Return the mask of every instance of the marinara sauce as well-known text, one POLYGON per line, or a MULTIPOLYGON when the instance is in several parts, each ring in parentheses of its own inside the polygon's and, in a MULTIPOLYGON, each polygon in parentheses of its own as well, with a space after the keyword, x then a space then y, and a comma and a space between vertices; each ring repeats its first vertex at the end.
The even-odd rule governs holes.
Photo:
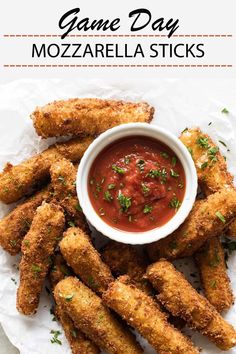
POLYGON ((175 154, 170 148, 158 141, 144 136, 136 136, 134 137, 128 137, 117 141, 107 147, 97 156, 90 169, 88 184, 89 197, 94 208, 98 215, 108 224, 115 228, 127 231, 136 232, 141 232, 153 229, 161 226, 168 222, 175 214, 178 210, 183 200, 185 192, 185 175, 183 167, 181 163, 175 154))

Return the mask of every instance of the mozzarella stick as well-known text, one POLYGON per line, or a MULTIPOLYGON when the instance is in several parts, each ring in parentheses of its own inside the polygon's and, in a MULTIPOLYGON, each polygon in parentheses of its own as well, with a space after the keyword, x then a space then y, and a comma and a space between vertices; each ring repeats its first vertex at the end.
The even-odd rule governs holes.
POLYGON ((151 292, 151 287, 147 280, 144 276, 146 272, 147 263, 143 255, 139 254, 137 250, 133 247, 129 245, 111 241, 106 246, 101 253, 102 257, 104 261, 109 267, 116 277, 118 276, 127 274, 133 283, 140 289, 148 294, 152 293, 151 292))
POLYGON ((73 277, 68 277, 57 284, 54 291, 54 294, 56 302, 68 315, 79 329, 89 338, 97 344, 100 348, 105 350, 108 354, 141 354, 143 351, 135 340, 133 335, 125 328, 105 306, 100 298, 81 282, 77 279, 73 277))
POLYGON ((227 171, 227 166, 226 162, 224 158, 220 152, 218 147, 211 139, 208 135, 203 133, 200 129, 196 128, 187 129, 182 132, 180 139, 189 150, 191 154, 195 164, 198 176, 199 182, 204 193, 207 195, 214 193, 225 187, 229 186, 233 186, 233 178, 231 174, 227 171))
POLYGON ((64 224, 64 215, 61 208, 59 206, 52 204, 45 203, 38 207, 31 226, 22 243, 22 251, 23 255, 20 264, 20 285, 17 292, 17 308, 20 313, 27 315, 33 315, 37 310, 41 290, 50 265, 50 259, 60 238, 62 235, 64 224))
POLYGON ((61 206, 62 206, 66 213, 66 218, 69 223, 73 223, 74 225, 79 227, 85 231, 89 232, 89 228, 84 215, 80 206, 79 201, 77 197, 76 188, 75 181, 76 183, 76 175, 77 171, 75 167, 69 160, 65 159, 60 160, 51 165, 50 171, 51 181, 54 191, 54 196, 61 206))
POLYGON ((103 295, 103 299, 106 305, 107 305, 116 312, 130 325, 139 331, 142 336, 146 338, 159 354, 180 354, 184 353, 186 354, 199 353, 198 349, 194 347, 194 346, 189 339, 167 322, 166 315, 160 311, 153 298, 149 296, 133 285, 127 284, 127 276, 123 276, 114 282, 110 284, 108 290, 103 295))
POLYGON ((97 251, 93 246, 88 235, 82 230, 78 228, 72 227, 67 230, 64 234, 59 246, 62 254, 68 265, 72 268, 76 275, 80 277, 85 284, 98 294, 102 294, 108 287, 109 283, 113 281, 113 277, 110 270, 106 264, 102 260, 99 253, 97 251))
POLYGON ((236 345, 236 333, 233 327, 225 321, 207 299, 198 293, 189 283, 179 271, 177 271, 171 263, 165 260, 161 260, 149 266, 147 270, 147 277, 159 293, 158 298, 163 305, 174 315, 183 318, 191 328, 196 329, 204 335, 218 347, 223 350, 228 350, 236 345))
MULTIPOLYGON (((65 333, 65 335, 70 345, 71 350, 73 354, 96 354, 100 353, 99 349, 88 339, 85 336, 80 330, 76 328, 74 323, 64 310, 60 306, 56 305, 55 310, 55 314, 58 320, 61 324, 65 333)), ((50 272, 49 276, 50 282, 52 289, 54 289, 58 282, 59 282, 72 273, 71 269, 67 265, 61 254, 57 253, 54 258, 53 265, 50 272)))
POLYGON ((76 161, 80 160, 83 154, 93 139, 90 136, 83 139, 77 138, 64 143, 60 143, 52 145, 41 153, 29 159, 24 161, 18 165, 14 166, 8 163, 0 174, 0 201, 1 201, 7 204, 18 201, 21 198, 32 191, 37 186, 49 178, 49 170, 52 163, 60 160, 64 157, 72 161, 76 161))
POLYGON ((95 98, 77 98, 75 99, 71 99, 52 102, 42 107, 37 107, 35 111, 31 114, 34 126, 38 135, 44 138, 56 136, 85 134, 92 135, 99 134, 110 128, 124 123, 137 122, 149 122, 152 120, 155 109, 144 102, 138 103, 99 99, 95 98))
POLYGON ((3 249, 12 255, 16 255, 20 252, 21 248, 22 241, 29 229, 36 211, 37 207, 41 205, 43 201, 50 201, 52 196, 52 190, 50 186, 48 186, 43 189, 39 191, 32 196, 28 198, 20 204, 16 206, 13 210, 0 221, 0 244, 3 249))
POLYGON ((147 246, 147 250, 150 258, 153 261, 162 258, 170 259, 171 260, 192 255, 209 239, 221 235, 226 226, 236 217, 236 190, 233 188, 226 188, 228 189, 223 189, 209 196, 204 200, 199 203, 197 203, 183 224, 173 233, 167 237, 147 246))
POLYGON ((233 296, 227 271, 225 261, 225 256, 223 247, 218 237, 210 239, 195 255, 195 258, 198 268, 205 296, 218 312, 229 309, 233 303, 233 296))

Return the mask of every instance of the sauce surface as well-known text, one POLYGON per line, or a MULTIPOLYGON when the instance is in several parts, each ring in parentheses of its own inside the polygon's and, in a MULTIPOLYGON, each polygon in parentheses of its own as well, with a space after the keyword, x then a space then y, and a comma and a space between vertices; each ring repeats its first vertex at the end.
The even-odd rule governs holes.
POLYGON ((141 136, 129 137, 119 140, 105 148, 96 158, 90 170, 88 182, 88 190, 90 199, 93 206, 98 215, 108 224, 115 228, 126 231, 135 232, 141 232, 153 229, 161 226, 168 222, 175 214, 178 210, 184 197, 185 191, 185 174, 182 164, 170 148, 156 140, 141 136))

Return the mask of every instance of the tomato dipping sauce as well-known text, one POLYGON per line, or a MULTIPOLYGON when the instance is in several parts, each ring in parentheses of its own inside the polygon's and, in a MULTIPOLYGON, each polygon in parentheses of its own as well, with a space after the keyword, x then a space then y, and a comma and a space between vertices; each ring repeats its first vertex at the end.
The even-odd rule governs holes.
POLYGON ((121 139, 111 144, 98 154, 92 165, 89 173, 88 186, 89 197, 96 212, 107 224, 117 229, 133 232, 144 232, 161 226, 168 222, 175 214, 178 210, 183 200, 185 192, 185 174, 183 166, 173 151, 168 147, 159 141, 143 136, 135 136, 121 139))

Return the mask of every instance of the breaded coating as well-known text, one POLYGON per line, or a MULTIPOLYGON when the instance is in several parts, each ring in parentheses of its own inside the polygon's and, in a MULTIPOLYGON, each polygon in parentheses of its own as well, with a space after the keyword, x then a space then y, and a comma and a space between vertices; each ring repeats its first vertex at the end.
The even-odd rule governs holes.
POLYGON ((207 195, 214 193, 225 187, 229 186, 233 186, 233 178, 231 174, 227 171, 227 166, 226 162, 224 158, 221 154, 218 147, 216 145, 207 134, 204 134, 200 129, 196 128, 190 128, 192 129, 187 129, 182 132, 180 139, 189 150, 191 154, 195 164, 198 176, 199 182, 204 193, 207 195))
POLYGON ((18 201, 21 198, 32 191, 37 186, 49 178, 49 170, 52 163, 60 160, 64 157, 72 161, 76 161, 80 160, 88 146, 89 146, 93 139, 92 137, 87 137, 82 139, 78 138, 67 141, 69 142, 54 144, 39 154, 15 166, 8 163, 0 174, 0 201, 1 201, 7 204, 18 201))
POLYGON ((62 280, 66 277, 72 275, 73 273, 72 269, 68 266, 66 262, 60 252, 56 252, 53 257, 53 262, 52 266, 50 270, 49 277, 50 283, 52 288, 54 289, 54 288, 58 282, 62 280))
POLYGON ((86 134, 94 136, 103 132, 110 128, 124 123, 137 122, 149 122, 152 120, 154 112, 154 108, 144 102, 137 103, 111 100, 106 100, 94 98, 74 98, 76 99, 71 99, 52 102, 42 107, 37 107, 35 111, 31 114, 34 126, 38 135, 44 138, 57 136, 86 134))
POLYGON ((144 277, 146 271, 147 263, 144 256, 138 253, 137 249, 130 245, 117 242, 113 241, 110 241, 101 252, 102 257, 104 261, 110 268, 113 273, 116 277, 118 276, 127 274, 131 280, 137 287, 148 294, 152 293, 151 292, 151 286, 148 281, 144 277))
POLYGON ((20 264, 20 284, 17 293, 17 308, 20 313, 27 315, 33 315, 37 310, 41 290, 50 265, 50 258, 53 254, 56 246, 62 234, 65 220, 61 207, 53 204, 43 203, 37 210, 31 226, 22 243, 22 258, 20 264))
MULTIPOLYGON (((88 339, 85 336, 80 330, 76 328, 72 320, 67 314, 60 306, 56 305, 55 310, 55 314, 58 320, 61 324, 71 348, 72 354, 96 354, 100 353, 99 349, 88 339)), ((53 264, 49 275, 50 283, 53 290, 58 283, 66 277, 72 274, 71 269, 67 265, 61 254, 57 252, 54 257, 53 264)))
POLYGON ((226 233, 227 235, 228 236, 232 238, 236 238, 236 220, 234 220, 229 226, 226 233))
POLYGON ((109 283, 113 281, 113 277, 109 268, 102 260, 99 253, 94 247, 91 242, 90 237, 82 230, 78 228, 72 227, 67 230, 63 235, 63 238, 60 243, 60 250, 62 254, 68 265, 72 268, 76 275, 78 275, 85 284, 98 294, 102 294, 108 287, 109 283))
POLYGON ((54 292, 56 302, 70 317, 78 328, 89 338, 97 344, 100 348, 105 350, 108 354, 140 354, 143 352, 139 345, 135 340, 135 337, 130 333, 128 329, 121 324, 103 303, 101 299, 80 281, 74 277, 67 277, 56 285, 54 292))
POLYGON ((225 188, 209 196, 204 200, 196 204, 183 224, 173 233, 167 237, 147 246, 148 253, 151 260, 155 261, 161 258, 165 258, 171 260, 192 255, 209 239, 221 235, 226 226, 236 217, 236 190, 233 188, 225 188))
POLYGON ((223 247, 218 237, 215 237, 208 241, 204 245, 195 255, 196 264, 197 264, 203 288, 205 296, 218 312, 229 309, 233 303, 233 297, 232 290, 230 284, 230 280, 228 276, 225 261, 225 256, 223 247))
POLYGON ((70 345, 71 350, 72 354, 99 354, 100 352, 99 348, 89 339, 77 328, 75 327, 74 323, 64 310, 59 306, 56 306, 55 314, 57 318, 60 322, 62 326, 65 333, 65 335, 70 345))
POLYGON ((236 345, 236 332, 232 326, 226 322, 209 302, 208 300, 197 292, 184 277, 181 272, 177 271, 171 263, 165 260, 161 260, 149 266, 147 270, 147 277, 159 293, 158 298, 161 303, 174 315, 183 318, 191 328, 196 329, 204 335, 218 347, 223 350, 228 350, 236 345))
POLYGON ((79 227, 85 231, 89 232, 89 228, 84 215, 80 206, 76 191, 76 186, 75 184, 77 171, 75 167, 69 160, 65 159, 61 159, 53 164, 50 169, 51 181, 54 191, 54 197, 64 209, 66 213, 66 218, 68 222, 73 222, 74 225, 79 227))
POLYGON ((189 339, 167 322, 166 315, 160 311, 153 298, 149 296, 133 285, 127 284, 127 276, 122 276, 112 283, 110 285, 108 289, 103 295, 103 299, 106 304, 117 313, 130 325, 138 330, 142 336, 146 338, 159 354, 186 354, 199 353, 198 349, 193 345, 189 339))
POLYGON ((0 244, 3 249, 12 255, 15 255, 20 252, 21 248, 22 241, 29 229, 36 211, 37 207, 41 205, 43 201, 50 201, 52 195, 52 191, 51 186, 47 186, 30 197, 17 206, 7 215, 0 221, 0 244))

